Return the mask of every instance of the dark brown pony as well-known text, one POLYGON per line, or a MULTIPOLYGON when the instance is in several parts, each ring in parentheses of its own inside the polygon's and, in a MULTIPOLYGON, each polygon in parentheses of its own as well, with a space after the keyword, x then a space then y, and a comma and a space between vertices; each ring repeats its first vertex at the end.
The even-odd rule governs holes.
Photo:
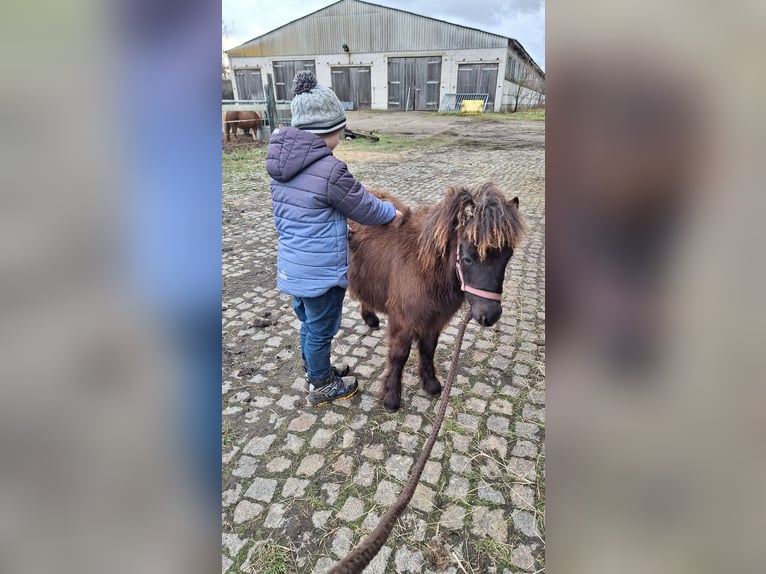
POLYGON ((388 313, 388 363, 383 382, 383 405, 390 413, 398 410, 401 400, 401 375, 413 342, 417 340, 419 353, 419 373, 424 390, 431 395, 439 395, 442 387, 435 373, 433 359, 440 333, 465 300, 470 304, 472 318, 483 326, 490 326, 498 320, 502 311, 500 299, 506 266, 525 231, 525 224, 518 210, 518 198, 509 201, 494 183, 487 183, 474 189, 452 186, 440 203, 421 207, 413 211, 398 199, 382 192, 372 191, 379 197, 391 201, 404 216, 398 225, 364 226, 350 222, 350 250, 349 293, 361 302, 362 318, 369 327, 379 327, 377 312, 388 313), (459 257, 462 282, 455 268, 459 257))
POLYGON ((257 131, 261 125, 260 116, 254 111, 227 111, 224 116, 225 134, 226 141, 230 141, 230 131, 238 138, 238 129, 243 130, 246 134, 252 132, 253 140, 257 141, 257 131))

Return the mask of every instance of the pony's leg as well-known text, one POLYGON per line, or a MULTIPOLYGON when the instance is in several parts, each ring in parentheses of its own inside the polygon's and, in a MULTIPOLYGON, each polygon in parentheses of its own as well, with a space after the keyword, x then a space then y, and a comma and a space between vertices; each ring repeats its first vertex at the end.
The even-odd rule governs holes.
POLYGON ((418 341, 419 359, 419 373, 423 388, 428 394, 436 396, 440 394, 442 387, 435 373, 434 362, 434 356, 440 332, 429 333, 429 334, 418 341))
POLYGON ((383 404, 385 409, 389 412, 395 412, 399 409, 401 401, 401 379, 404 366, 409 356, 412 340, 408 334, 396 328, 392 328, 392 324, 389 320, 388 339, 389 344, 388 365, 384 378, 384 391, 383 404))
POLYGON ((228 143, 230 141, 230 137, 231 125, 227 123, 225 129, 225 138, 228 143))
POLYGON ((373 329, 379 328, 379 319, 375 313, 367 308, 363 304, 361 311, 361 316, 367 326, 373 329))

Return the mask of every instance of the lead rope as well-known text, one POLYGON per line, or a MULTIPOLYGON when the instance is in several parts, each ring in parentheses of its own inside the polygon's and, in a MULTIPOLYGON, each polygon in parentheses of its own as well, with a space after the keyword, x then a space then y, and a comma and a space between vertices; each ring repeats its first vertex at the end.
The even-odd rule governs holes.
POLYGON ((456 339, 448 376, 444 386, 431 432, 428 439, 407 483, 397 499, 383 516, 374 530, 356 547, 339 562, 330 569, 326 574, 360 574, 377 554, 389 536, 396 520, 405 509, 410 501, 432 450, 445 415, 450 390, 455 377, 463 336, 471 315, 469 310, 460 324, 456 339))

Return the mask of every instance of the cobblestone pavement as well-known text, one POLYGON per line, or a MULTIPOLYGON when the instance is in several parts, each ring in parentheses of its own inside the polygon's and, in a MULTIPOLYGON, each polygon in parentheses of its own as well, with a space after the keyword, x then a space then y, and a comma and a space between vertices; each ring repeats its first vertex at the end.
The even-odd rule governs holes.
MULTIPOLYGON (((333 344, 333 360, 348 362, 360 380, 360 391, 353 399, 317 409, 305 406, 297 322, 289 298, 275 288, 276 241, 262 147, 224 160, 223 186, 223 399, 222 572, 323 573, 372 530, 401 489, 429 433, 438 399, 424 395, 417 378, 417 350, 413 350, 403 378, 403 406, 394 416, 385 412, 375 394, 386 361, 385 318, 380 330, 370 331, 360 319, 358 302, 346 298, 341 329, 333 344)), ((346 142, 335 152, 367 186, 392 192, 413 205, 440 200, 448 185, 496 181, 509 196, 517 195, 531 231, 507 269, 501 320, 491 328, 481 328, 473 321, 466 330, 457 377, 443 427, 415 495, 382 550, 364 572, 371 573, 482 573, 539 572, 544 570, 544 359, 544 139, 519 145, 511 120, 502 139, 468 145, 460 138, 445 136, 410 142, 407 147, 346 142)), ((435 360, 443 380, 446 376, 461 310, 440 338, 435 360)))

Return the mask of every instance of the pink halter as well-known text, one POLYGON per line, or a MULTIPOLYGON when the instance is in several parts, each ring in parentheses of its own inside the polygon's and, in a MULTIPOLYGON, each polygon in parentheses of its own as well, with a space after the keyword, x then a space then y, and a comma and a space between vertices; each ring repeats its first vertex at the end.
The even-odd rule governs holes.
POLYGON ((497 301, 501 301, 501 293, 495 293, 475 288, 465 284, 460 263, 460 246, 458 245, 457 251, 456 268, 458 277, 460 280, 461 286, 461 290, 465 292, 470 293, 479 297, 497 301))

